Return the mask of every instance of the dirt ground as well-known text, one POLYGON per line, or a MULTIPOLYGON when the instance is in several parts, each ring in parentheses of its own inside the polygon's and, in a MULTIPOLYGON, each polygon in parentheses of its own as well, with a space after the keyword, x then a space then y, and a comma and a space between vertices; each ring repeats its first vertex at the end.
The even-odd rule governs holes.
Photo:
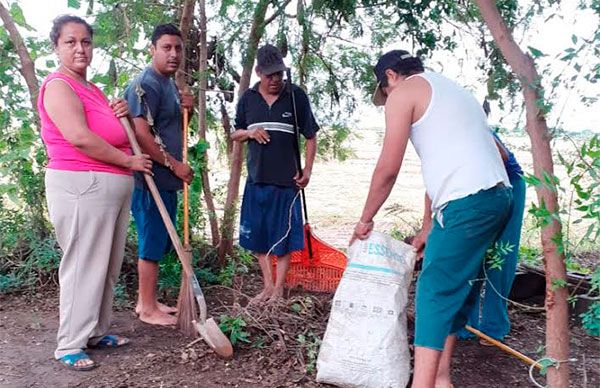
MULTIPOLYGON (((89 351, 91 356, 100 366, 89 372, 74 372, 65 369, 52 358, 58 321, 57 306, 57 290, 47 290, 44 294, 24 295, 0 295, 0 387, 253 387, 326 387, 315 382, 314 372, 308 373, 306 358, 300 357, 294 351, 283 349, 275 344, 236 346, 235 357, 230 361, 221 360, 202 342, 189 345, 191 341, 172 328, 155 327, 139 322, 131 310, 115 312, 112 332, 128 336, 132 341, 130 345, 118 349, 89 351)), ((482 346, 474 341, 460 341, 455 354, 452 373, 455 387, 526 387, 535 386, 529 381, 527 365, 493 347, 482 346)), ((573 321, 570 341, 571 355, 579 360, 571 366, 572 387, 598 387, 600 383, 600 343, 598 339, 587 336, 573 321)), ((540 313, 533 313, 522 310, 510 310, 514 329, 505 343, 534 359, 539 358, 544 338, 544 316, 540 313)), ((207 296, 209 300, 229 300, 230 292, 224 289, 208 289, 207 296)), ((253 272, 248 280, 253 284, 257 275, 253 272)), ((328 303, 330 295, 319 296, 328 303)), ((544 383, 544 378, 538 376, 540 383, 544 383)))

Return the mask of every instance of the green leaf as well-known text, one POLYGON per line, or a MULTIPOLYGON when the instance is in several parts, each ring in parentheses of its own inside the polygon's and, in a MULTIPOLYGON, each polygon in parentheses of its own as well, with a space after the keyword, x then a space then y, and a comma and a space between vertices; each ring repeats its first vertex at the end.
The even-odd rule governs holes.
POLYGON ((534 175, 527 173, 523 176, 524 181, 530 186, 537 186, 541 184, 541 180, 534 175))
POLYGON ((556 363, 552 360, 547 358, 543 358, 539 363, 540 367, 541 365, 540 374, 544 377, 547 373, 548 368, 554 365, 556 363))
POLYGON ((576 56, 576 54, 575 52, 571 52, 561 58, 559 59, 563 61, 568 61, 572 59, 576 56))
POLYGON ((300 313, 302 309, 301 305, 297 303, 295 303, 290 306, 290 310, 291 310, 296 313, 300 313))
POLYGON ((79 0, 67 0, 67 6, 70 8, 79 9, 81 6, 81 1, 79 0))
POLYGON ((235 0, 222 0, 221 3, 221 5, 219 11, 219 15, 223 16, 227 15, 228 9, 235 4, 235 0))
POLYGON ((528 48, 530 52, 534 59, 535 58, 546 56, 542 51, 531 46, 528 46, 528 48))
POLYGON ((551 281, 551 287, 553 291, 555 291, 560 288, 566 288, 568 284, 566 280, 564 279, 552 278, 551 281))
POLYGON ((11 5, 10 10, 10 14, 14 22, 18 25, 25 28, 29 31, 33 31, 34 29, 30 26, 27 23, 25 19, 24 14, 20 6, 19 6, 16 2, 11 5))
POLYGON ((574 33, 571 38, 571 39, 574 45, 575 44, 576 44, 578 39, 576 35, 574 33))

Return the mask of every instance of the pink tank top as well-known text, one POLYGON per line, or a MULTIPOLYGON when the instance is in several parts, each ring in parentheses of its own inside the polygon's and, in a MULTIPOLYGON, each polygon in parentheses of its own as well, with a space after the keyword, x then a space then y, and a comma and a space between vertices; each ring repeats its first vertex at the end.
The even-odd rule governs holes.
POLYGON ((109 105, 106 96, 94 85, 89 82, 89 88, 77 81, 59 72, 53 72, 45 79, 41 87, 37 103, 41 121, 41 135, 46 147, 49 160, 47 168, 57 170, 80 171, 92 171, 113 173, 125 175, 133 175, 130 170, 89 157, 67 141, 48 115, 43 104, 45 90, 48 83, 56 78, 67 82, 82 102, 87 123, 89 129, 102 138, 108 143, 129 155, 133 154, 126 134, 118 119, 109 105))

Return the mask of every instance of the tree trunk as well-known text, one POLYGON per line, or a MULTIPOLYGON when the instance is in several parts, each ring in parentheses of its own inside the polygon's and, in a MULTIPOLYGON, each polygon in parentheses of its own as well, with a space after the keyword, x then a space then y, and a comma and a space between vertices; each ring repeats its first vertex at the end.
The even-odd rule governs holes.
MULTIPOLYGON (((526 128, 531 140, 534 174, 543 183, 535 188, 540 206, 544 206, 552 215, 558 215, 558 201, 556 187, 547 183, 543 176, 553 177, 553 163, 550 144, 550 136, 544 115, 538 107, 538 101, 542 101, 542 86, 533 59, 518 47, 499 12, 493 0, 476 0, 481 15, 508 64, 521 80, 526 108, 526 128)), ((562 242, 561 224, 555 218, 541 230, 541 240, 545 262, 546 280, 546 304, 547 316, 546 339, 546 355, 554 360, 561 361, 567 360, 569 356, 568 304, 567 303, 568 291, 566 287, 556 285, 566 281, 565 255, 560 253, 557 244, 562 242)), ((553 365, 548 371, 548 385, 552 388, 569 388, 569 364, 565 362, 553 365)))
MULTIPOLYGON (((200 48, 199 53, 199 70, 200 74, 198 102, 199 137, 206 142, 207 121, 206 117, 207 103, 206 99, 207 79, 207 24, 205 0, 199 0, 199 44, 200 48)), ((203 191, 207 207, 211 232, 212 246, 217 247, 220 242, 220 236, 217 216, 209 180, 208 155, 205 150, 204 155, 206 166, 202 172, 203 191)))
MULTIPOLYGON (((243 145, 238 142, 234 142, 232 151, 229 182, 222 223, 221 238, 221 242, 219 246, 218 255, 220 265, 226 264, 226 255, 233 253, 233 237, 235 217, 239 192, 239 188, 243 158, 243 145)), ((241 96, 249 87, 252 72, 257 49, 265 29, 265 17, 270 1, 268 0, 259 0, 254 11, 252 24, 245 54, 243 58, 243 69, 239 86, 238 95, 241 96)))
POLYGON ((225 102, 221 98, 220 100, 221 124, 224 132, 226 144, 226 152, 228 160, 228 165, 231 165, 231 161, 233 148, 233 142, 230 137, 231 129, 231 123, 229 115, 226 108, 225 102))
MULTIPOLYGON (((207 86, 206 73, 207 66, 206 23, 205 0, 198 1, 199 13, 199 71, 201 75, 199 83, 198 104, 198 115, 199 129, 198 134, 201 141, 206 141, 206 131, 207 127, 206 116, 206 90, 207 86)), ((214 247, 218 246, 220 238, 219 233, 218 220, 212 194, 208 172, 208 156, 206 151, 203 156, 207 166, 201 171, 202 187, 207 209, 210 227, 211 227, 211 240, 214 247)), ((183 5, 181 14, 180 25, 180 29, 183 37, 187 40, 193 19, 193 12, 196 4, 196 0, 186 0, 183 5)), ((180 89, 187 89, 187 75, 183 69, 185 69, 185 63, 182 68, 176 73, 176 83, 180 89)))
POLYGON ((309 45, 311 30, 311 25, 307 18, 304 4, 304 0, 299 0, 297 7, 297 20, 302 30, 302 43, 298 61, 298 83, 300 87, 306 90, 306 80, 307 70, 306 65, 309 52, 309 45))
POLYGON ((183 6, 181 10, 180 29, 183 38, 185 39, 188 37, 190 29, 192 24, 193 14, 196 2, 195 0, 185 0, 183 6))
MULTIPOLYGON (((20 63, 19 71, 25 80, 30 96, 31 111, 33 115, 33 126, 38 132, 40 129, 40 121, 37 108, 37 100, 39 93, 39 83, 36 75, 34 63, 12 18, 8 10, 0 1, 0 18, 3 22, 4 28, 8 31, 10 39, 14 46, 19 57, 20 63)), ((44 239, 48 234, 47 221, 45 215, 46 208, 44 191, 39 189, 40 186, 36 185, 29 181, 30 185, 26 185, 23 189, 25 193, 28 212, 31 217, 31 225, 37 236, 40 240, 44 239)), ((37 173, 32 171, 35 175, 34 179, 43 181, 43 172, 37 173)))
POLYGON ((30 99, 32 110, 34 113, 34 121, 35 127, 39 129, 39 117, 37 111, 37 99, 39 92, 39 83, 36 76, 34 63, 12 18, 9 12, 0 1, 0 18, 3 22, 4 26, 8 32, 11 40, 16 49, 18 55, 20 59, 21 65, 19 71, 25 79, 30 95, 30 99))
POLYGON ((245 91, 249 88, 250 81, 257 49, 265 30, 265 25, 264 25, 266 14, 270 1, 266 0, 259 0, 254 11, 253 20, 246 50, 243 60, 243 69, 239 85, 238 96, 242 96, 245 91))
MULTIPOLYGON (((185 0, 183 5, 181 9, 180 30, 185 44, 188 44, 189 33, 192 23, 193 12, 195 7, 195 0, 185 0)), ((183 90, 187 89, 187 76, 185 71, 186 67, 187 58, 184 58, 180 68, 177 72, 175 76, 176 83, 179 89, 183 90)))

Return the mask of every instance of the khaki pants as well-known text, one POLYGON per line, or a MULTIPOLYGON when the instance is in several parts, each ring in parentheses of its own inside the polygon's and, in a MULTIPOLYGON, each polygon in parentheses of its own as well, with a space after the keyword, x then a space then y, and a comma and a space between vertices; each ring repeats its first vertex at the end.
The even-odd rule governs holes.
POLYGON ((96 342, 106 334, 110 324, 113 299, 113 288, 118 279, 123 258, 130 212, 133 177, 124 175, 89 171, 66 171, 47 169, 45 179, 47 200, 50 218, 55 230, 58 242, 63 252, 59 270, 60 296, 60 320, 57 338, 58 346, 54 354, 57 359, 68 354, 76 353, 96 342))

